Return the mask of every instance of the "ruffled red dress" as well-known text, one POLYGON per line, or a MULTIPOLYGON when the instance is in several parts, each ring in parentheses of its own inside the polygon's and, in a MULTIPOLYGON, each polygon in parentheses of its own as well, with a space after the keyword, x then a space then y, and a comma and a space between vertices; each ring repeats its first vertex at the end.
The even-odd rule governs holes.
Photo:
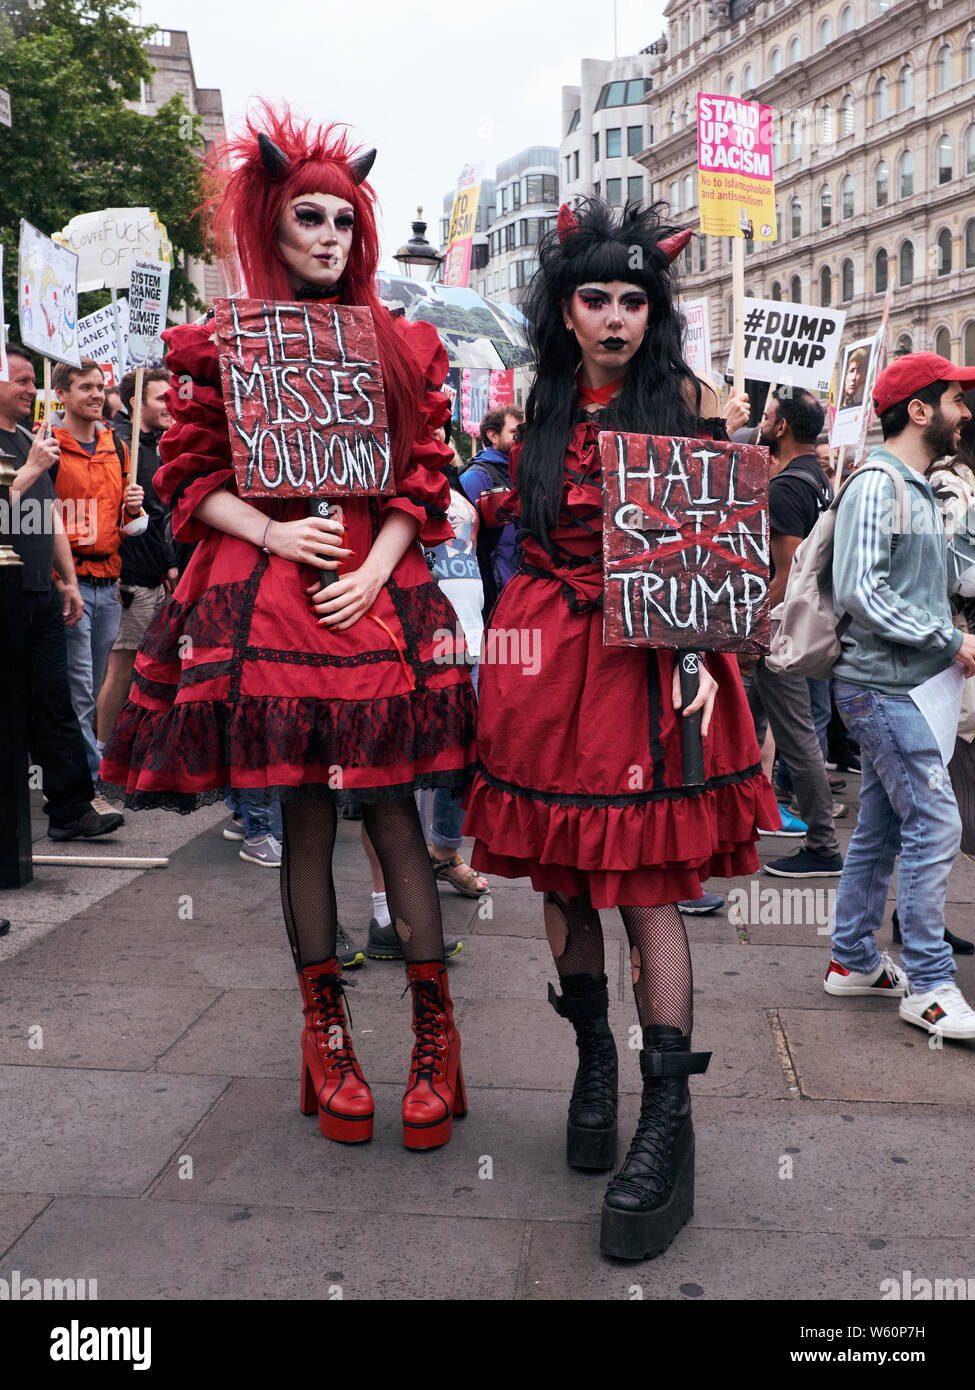
MULTIPOLYGON (((450 413, 445 396, 429 388, 420 404, 421 426, 406 469, 396 473, 396 496, 342 500, 347 546, 357 553, 342 571, 359 567, 390 509, 418 517, 420 528, 370 610, 345 632, 319 625, 306 592, 318 573, 204 524, 191 514, 217 487, 237 492, 212 323, 179 326, 165 333, 173 383, 166 400, 174 422, 159 446, 163 464, 153 480, 157 495, 172 508, 173 535, 181 541, 199 542, 178 588, 153 619, 137 656, 130 698, 118 717, 101 766, 102 781, 123 788, 128 807, 167 807, 185 813, 222 798, 227 788, 248 790, 253 800, 319 796, 339 803, 404 797, 418 787, 462 788, 473 766, 476 702, 465 663, 445 661, 445 633, 455 633, 454 612, 429 574, 421 548, 453 538, 446 512, 450 490, 441 466, 450 453, 431 433, 450 413)), ((396 321, 430 388, 443 382, 448 362, 434 328, 396 321)), ((287 521, 307 516, 306 501, 249 500, 272 519, 287 521)))
MULTIPOLYGON (((700 788, 683 786, 680 714, 673 709, 671 694, 675 655, 670 649, 605 647, 602 640, 602 496, 598 433, 612 424, 597 417, 576 423, 568 445, 562 506, 557 527, 551 533, 556 558, 549 556, 532 536, 524 537, 520 570, 506 586, 491 618, 491 628, 505 631, 507 640, 484 638, 479 676, 478 763, 466 799, 465 833, 477 837, 470 862, 480 873, 530 878, 536 890, 575 896, 588 891, 595 907, 655 905, 700 897, 702 879, 751 873, 757 869, 757 824, 779 824, 774 794, 761 769, 759 751, 735 656, 709 653, 705 663, 719 686, 704 752, 706 781, 700 788)), ((513 489, 505 500, 507 511, 518 520, 517 475, 519 448, 516 444, 510 460, 513 489)))

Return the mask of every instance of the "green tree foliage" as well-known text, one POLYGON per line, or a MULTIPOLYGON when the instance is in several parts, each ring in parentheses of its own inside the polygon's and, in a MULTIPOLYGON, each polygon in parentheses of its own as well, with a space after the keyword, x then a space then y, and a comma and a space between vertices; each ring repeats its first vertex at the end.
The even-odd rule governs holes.
MULTIPOLYGON (((4 295, 8 319, 16 320, 19 227, 22 216, 47 235, 59 232, 74 215, 113 206, 148 206, 159 215, 175 248, 169 304, 202 307, 194 289, 180 267, 180 253, 209 259, 212 250, 199 220, 192 215, 203 199, 200 157, 202 153, 201 119, 188 111, 181 96, 175 96, 150 117, 128 108, 125 103, 140 99, 140 79, 148 81, 154 70, 143 50, 152 30, 132 23, 133 0, 0 0, 0 85, 11 93, 13 129, 0 126, 0 236, 4 249, 4 295)), ((80 295, 79 313, 83 316, 109 301, 107 290, 80 295)), ((15 321, 10 323, 12 337, 19 336, 15 321)))

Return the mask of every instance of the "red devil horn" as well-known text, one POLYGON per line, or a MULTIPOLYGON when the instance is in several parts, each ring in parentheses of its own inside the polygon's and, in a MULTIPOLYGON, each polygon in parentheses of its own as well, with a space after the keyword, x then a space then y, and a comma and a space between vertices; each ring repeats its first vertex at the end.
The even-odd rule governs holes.
POLYGON ((685 229, 659 241, 658 246, 664 253, 670 262, 675 261, 681 252, 687 245, 693 234, 692 229, 685 229))
POLYGON ((368 175, 376 158, 377 150, 374 148, 356 157, 350 163, 350 169, 354 182, 358 185, 362 183, 368 175))
POLYGON ((569 237, 579 228, 578 218, 568 204, 564 203, 560 206, 557 217, 557 230, 559 242, 564 244, 569 237))
POLYGON ((281 178, 289 171, 291 164, 287 155, 267 136, 262 131, 258 136, 258 142, 261 159, 268 173, 274 178, 281 178))

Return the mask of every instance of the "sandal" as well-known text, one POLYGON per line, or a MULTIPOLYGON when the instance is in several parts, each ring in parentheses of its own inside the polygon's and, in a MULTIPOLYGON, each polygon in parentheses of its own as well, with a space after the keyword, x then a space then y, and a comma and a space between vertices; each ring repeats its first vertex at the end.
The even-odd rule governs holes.
POLYGON ((450 859, 441 860, 434 855, 432 849, 428 846, 435 880, 448 882, 460 895, 471 898, 479 898, 492 892, 486 880, 464 861, 456 850, 450 859), (478 887, 479 882, 484 882, 484 887, 478 887))

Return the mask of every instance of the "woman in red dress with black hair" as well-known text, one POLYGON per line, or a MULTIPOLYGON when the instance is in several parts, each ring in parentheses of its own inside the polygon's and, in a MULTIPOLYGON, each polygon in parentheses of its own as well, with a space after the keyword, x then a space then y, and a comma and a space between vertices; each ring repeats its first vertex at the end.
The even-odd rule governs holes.
POLYGON ((575 213, 563 206, 556 230, 543 241, 526 306, 537 366, 522 438, 511 453, 512 490, 504 504, 521 528, 521 571, 509 582, 491 618, 494 628, 533 634, 538 673, 513 664, 483 664, 480 676, 477 773, 467 798, 466 830, 477 837, 471 864, 483 873, 530 879, 544 897, 544 919, 563 993, 549 992, 558 1013, 574 1022, 580 1062, 569 1110, 566 1158, 576 1168, 613 1168, 617 1141, 617 1052, 608 1023, 608 995, 599 909, 619 907, 630 944, 633 986, 642 1037, 643 1104, 637 1134, 604 1202, 601 1245, 606 1254, 633 1259, 659 1255, 693 1211, 694 1147, 686 1076, 705 1070, 710 1055, 691 1052, 692 976, 688 943, 677 901, 699 897, 701 880, 755 871, 757 824, 775 812, 734 656, 710 653, 701 663, 699 696, 682 711, 675 655, 671 650, 602 645, 602 500, 598 432, 607 429, 646 434, 726 438, 722 420, 700 420, 700 385, 683 359, 680 322, 674 306, 669 263, 691 236, 661 225, 655 210, 629 204, 618 221, 606 205, 591 198, 575 213), (681 719, 701 708, 706 782, 683 786, 681 719))
POLYGON ((370 308, 376 329, 393 450, 396 496, 342 499, 341 519, 310 518, 306 499, 245 501, 237 495, 212 319, 167 331, 172 426, 162 441, 155 491, 172 509, 174 537, 199 544, 175 594, 153 621, 137 659, 133 689, 106 750, 100 776, 125 788, 126 805, 190 811, 236 788, 259 800, 280 796, 283 814, 281 901, 304 1004, 300 1106, 329 1138, 352 1143, 372 1137, 373 1100, 353 1051, 343 1003, 332 858, 339 803, 355 799, 382 865, 392 918, 404 947, 416 1038, 402 1114, 407 1147, 433 1148, 450 1138, 452 1118, 466 1109, 457 1032, 447 983, 438 892, 413 795, 415 787, 462 787, 473 758, 475 700, 466 666, 434 661, 434 633, 454 629, 453 611, 429 576, 421 547, 450 539, 446 447, 433 436, 450 411, 440 391, 449 364, 434 329, 395 322, 375 295, 378 242, 367 176, 376 152, 357 154, 334 127, 315 130, 265 108, 261 130, 252 122, 211 161, 219 185, 213 199, 218 233, 232 236, 249 296, 274 301, 320 300, 370 308), (320 570, 339 569, 339 578, 323 588, 320 570))

